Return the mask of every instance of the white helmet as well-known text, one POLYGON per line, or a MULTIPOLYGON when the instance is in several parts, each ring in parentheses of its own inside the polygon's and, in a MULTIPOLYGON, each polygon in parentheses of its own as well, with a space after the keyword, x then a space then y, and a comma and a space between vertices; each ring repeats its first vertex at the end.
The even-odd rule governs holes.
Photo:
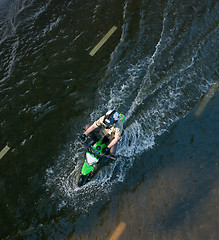
POLYGON ((111 125, 114 123, 116 123, 119 119, 119 113, 115 110, 109 110, 105 115, 104 121, 103 121, 105 125, 109 127, 111 125))

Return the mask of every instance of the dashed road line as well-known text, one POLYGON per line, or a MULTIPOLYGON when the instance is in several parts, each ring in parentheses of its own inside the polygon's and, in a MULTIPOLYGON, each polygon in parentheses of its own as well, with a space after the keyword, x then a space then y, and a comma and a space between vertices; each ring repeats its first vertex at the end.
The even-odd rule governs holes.
POLYGON ((100 41, 90 52, 89 54, 92 56, 94 56, 94 55, 103 45, 116 30, 118 28, 115 26, 113 26, 108 32, 100 41))
POLYGON ((119 222, 121 223, 119 224, 114 232, 111 237, 110 240, 117 240, 123 232, 125 230, 126 226, 127 225, 123 222, 119 222))
POLYGON ((0 159, 2 159, 6 153, 10 150, 10 146, 9 148, 7 145, 1 150, 0 155, 0 159))
POLYGON ((217 89, 219 85, 219 82, 218 82, 213 85, 212 86, 208 92, 204 97, 202 101, 200 103, 195 113, 196 116, 200 116, 200 115, 204 110, 210 100, 213 96, 217 89))

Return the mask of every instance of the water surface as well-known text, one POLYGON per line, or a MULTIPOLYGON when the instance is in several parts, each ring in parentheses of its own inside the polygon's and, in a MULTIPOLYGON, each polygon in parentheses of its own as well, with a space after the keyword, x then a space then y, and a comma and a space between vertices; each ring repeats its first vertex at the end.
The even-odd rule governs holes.
POLYGON ((0 238, 5 239, 109 239, 118 224, 123 221, 127 226, 119 239, 218 239, 218 130, 218 90, 199 118, 194 115, 195 110, 203 97, 218 80, 218 25, 219 5, 216 0, 200 1, 160 1, 153 2, 144 0, 78 1, 9 0, 0 2, 0 124, 1 128, 0 149, 8 144, 12 150, 0 161, 1 168, 0 181, 0 238), (92 122, 111 108, 116 108, 126 115, 125 131, 122 140, 119 144, 117 160, 104 167, 89 184, 81 188, 77 188, 77 181, 84 158, 84 150, 78 139, 85 125, 92 122), (92 58, 88 53, 108 31, 114 25, 119 27, 104 46, 92 58))

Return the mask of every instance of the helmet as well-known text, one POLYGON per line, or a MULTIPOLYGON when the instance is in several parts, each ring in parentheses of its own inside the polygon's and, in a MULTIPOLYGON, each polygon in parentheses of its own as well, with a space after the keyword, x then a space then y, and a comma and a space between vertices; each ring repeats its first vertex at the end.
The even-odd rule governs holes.
POLYGON ((108 127, 114 123, 116 123, 119 119, 119 113, 115 110, 109 110, 105 115, 104 121, 103 121, 106 126, 108 127))

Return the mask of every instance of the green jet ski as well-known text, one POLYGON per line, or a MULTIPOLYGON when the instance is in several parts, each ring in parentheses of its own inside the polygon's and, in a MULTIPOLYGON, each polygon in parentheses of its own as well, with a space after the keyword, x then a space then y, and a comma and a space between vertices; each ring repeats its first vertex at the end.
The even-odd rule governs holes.
POLYGON ((98 169, 106 163, 110 159, 116 159, 108 155, 104 155, 103 153, 103 149, 107 147, 107 144, 106 144, 108 141, 107 137, 105 137, 101 140, 97 141, 91 140, 89 143, 88 139, 84 144, 86 145, 87 149, 85 156, 85 160, 82 167, 80 175, 78 181, 78 186, 80 187, 87 183, 91 179, 98 169))
MULTIPOLYGON (((106 155, 103 153, 105 148, 109 145, 109 140, 107 136, 104 136, 102 139, 95 136, 95 137, 92 138, 88 138, 84 143, 87 149, 85 156, 85 160, 82 167, 80 175, 78 181, 78 186, 80 187, 86 184, 94 175, 99 169, 101 167, 105 164, 111 159, 116 159, 110 155, 106 155)), ((124 123, 125 117, 122 113, 119 116, 122 123, 124 123)))

